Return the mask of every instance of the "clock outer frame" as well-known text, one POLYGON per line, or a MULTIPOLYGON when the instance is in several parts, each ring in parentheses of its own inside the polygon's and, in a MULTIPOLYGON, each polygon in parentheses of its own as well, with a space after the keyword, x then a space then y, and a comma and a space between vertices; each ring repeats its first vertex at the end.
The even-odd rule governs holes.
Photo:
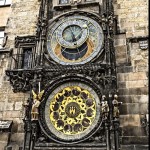
POLYGON ((66 13, 59 16, 51 20, 50 19, 48 25, 48 29, 47 33, 51 32, 52 34, 55 30, 60 24, 59 20, 60 21, 61 21, 65 18, 64 17, 70 18, 68 17, 73 17, 71 18, 78 16, 80 17, 89 19, 95 21, 97 24, 97 26, 100 30, 102 34, 102 40, 100 45, 99 43, 96 49, 95 48, 93 53, 92 55, 88 57, 84 60, 80 62, 65 62, 61 60, 58 58, 57 57, 54 53, 50 46, 50 40, 48 40, 49 36, 48 33, 47 36, 47 50, 48 54, 51 59, 52 60, 57 63, 63 65, 72 65, 85 64, 96 60, 94 59, 97 59, 97 56, 99 56, 103 53, 104 49, 103 47, 104 45, 104 33, 102 27, 102 20, 97 14, 93 13, 91 13, 83 11, 74 11, 72 12, 73 11, 66 13))
POLYGON ((101 119, 100 106, 101 90, 95 83, 90 80, 90 79, 77 76, 72 76, 74 77, 65 77, 61 79, 50 83, 47 87, 44 94, 43 99, 40 106, 39 111, 39 123, 42 130, 42 131, 46 137, 56 142, 64 144, 69 144, 78 143, 83 141, 89 138, 95 133, 97 132, 101 125, 101 119), (45 119, 45 106, 49 96, 55 89, 67 82, 75 82, 82 83, 88 86, 97 94, 99 103, 96 105, 99 105, 99 111, 97 111, 99 118, 97 118, 97 122, 93 128, 89 133, 82 137, 77 139, 72 139, 68 140, 60 138, 52 132, 51 131, 48 126, 45 119))

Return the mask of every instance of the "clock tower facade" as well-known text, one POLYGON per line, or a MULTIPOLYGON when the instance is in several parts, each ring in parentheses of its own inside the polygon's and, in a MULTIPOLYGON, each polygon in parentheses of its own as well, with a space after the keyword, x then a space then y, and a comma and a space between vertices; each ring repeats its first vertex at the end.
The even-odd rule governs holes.
POLYGON ((23 36, 19 36, 15 37, 15 50, 11 49, 9 54, 12 58, 12 63, 10 63, 10 69, 6 70, 6 75, 9 76, 10 82, 13 87, 14 92, 21 92, 28 93, 28 98, 24 105, 25 111, 23 120, 24 126, 24 139, 23 150, 34 149, 94 149, 119 150, 121 141, 120 114, 120 109, 122 102, 119 97, 116 64, 116 56, 114 38, 118 32, 117 19, 114 13, 114 5, 112 0, 51 0, 41 0, 40 5, 35 35, 23 36))

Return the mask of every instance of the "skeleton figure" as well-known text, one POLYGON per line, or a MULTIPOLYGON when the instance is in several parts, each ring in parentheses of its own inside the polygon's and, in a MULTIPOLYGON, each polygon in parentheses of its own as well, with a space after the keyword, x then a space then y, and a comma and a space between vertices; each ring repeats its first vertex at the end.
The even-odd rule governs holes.
POLYGON ((118 96, 115 94, 114 96, 114 100, 112 101, 113 107, 113 117, 115 118, 119 118, 119 107, 122 103, 123 102, 118 102, 117 98, 118 100, 118 96))
POLYGON ((83 0, 70 0, 71 5, 72 4, 76 4, 81 2, 83 0))
POLYGON ((32 90, 33 98, 33 102, 31 112, 31 119, 34 120, 38 120, 38 114, 39 116, 38 108, 41 102, 40 102, 43 94, 44 92, 44 90, 37 94, 32 90))
POLYGON ((101 109, 103 119, 107 119, 109 113, 109 109, 108 102, 106 100, 106 96, 104 95, 102 96, 101 109))
POLYGON ((28 119, 29 117, 29 98, 23 105, 25 109, 25 119, 28 119))

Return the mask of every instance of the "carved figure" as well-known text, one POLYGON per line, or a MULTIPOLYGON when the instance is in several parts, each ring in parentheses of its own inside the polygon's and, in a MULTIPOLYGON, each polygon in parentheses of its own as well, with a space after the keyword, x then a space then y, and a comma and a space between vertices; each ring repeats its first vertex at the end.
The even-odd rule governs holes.
POLYGON ((29 117, 29 98, 23 105, 25 109, 25 115, 24 119, 28 119, 29 117))
POLYGON ((115 94, 114 96, 114 100, 112 101, 113 107, 113 117, 115 118, 119 118, 120 111, 119 113, 119 107, 122 103, 123 102, 118 102, 118 95, 115 94))
POLYGON ((31 112, 31 119, 34 120, 38 120, 38 116, 39 114, 38 109, 40 105, 42 96, 44 92, 44 90, 42 91, 38 94, 36 94, 32 89, 33 98, 33 102, 31 112))
POLYGON ((107 119, 109 113, 109 109, 108 102, 106 100, 106 96, 104 95, 102 96, 101 109, 103 119, 107 119))

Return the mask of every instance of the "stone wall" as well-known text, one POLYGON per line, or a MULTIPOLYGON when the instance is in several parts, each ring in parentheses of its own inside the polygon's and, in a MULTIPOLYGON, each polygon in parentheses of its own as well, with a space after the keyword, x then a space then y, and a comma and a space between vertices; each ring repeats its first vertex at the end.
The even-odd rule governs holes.
POLYGON ((9 18, 5 31, 7 33, 8 37, 8 41, 6 47, 9 48, 13 48, 14 46, 14 39, 17 35, 18 36, 35 35, 36 33, 36 27, 39 10, 40 1, 36 0, 32 0, 28 1, 24 0, 20 1, 21 0, 13 0, 11 6, 12 12, 9 18))
MULTIPOLYGON (((10 143, 8 139, 10 135, 6 132, 0 135, 0 150, 4 150, 4 148, 7 144, 11 143, 10 148, 11 146, 14 150, 18 150, 20 146, 21 147, 22 147, 24 135, 23 130, 24 132, 23 121, 24 111, 23 104, 27 99, 29 97, 28 93, 24 94, 25 93, 13 93, 12 88, 5 73, 5 70, 8 69, 9 63, 9 54, 0 52, 0 120, 13 120, 12 133, 10 137, 10 143)), ((39 11, 40 1, 36 0, 28 0, 30 1, 22 0, 14 0, 12 1, 11 10, 11 14, 10 14, 5 28, 5 32, 8 37, 7 43, 5 49, 10 50, 10 48, 16 49, 14 47, 14 40, 16 36, 36 35, 36 27, 37 19, 39 11)), ((6 17, 8 16, 4 16, 2 17, 6 17)), ((0 12, 2 9, 1 7, 0 12)))
POLYGON ((8 18, 9 14, 10 16, 11 11, 10 7, 1 7, 0 10, 0 27, 2 27, 6 26, 8 18))
MULTIPOLYGON (((118 20, 118 33, 115 37, 115 44, 117 64, 117 71, 119 94, 119 100, 123 102, 120 111, 121 115, 120 118, 122 130, 122 138, 123 144, 133 144, 137 143, 146 144, 148 139, 146 133, 145 129, 141 125, 141 120, 144 114, 148 114, 148 49, 142 50, 139 45, 139 36, 145 37, 148 36, 148 0, 115 0, 114 2, 115 14, 118 20), (130 38, 136 39, 131 41, 130 38)), ((5 74, 5 71, 8 67, 9 61, 8 54, 4 54, 0 53, 0 119, 5 120, 13 120, 13 125, 11 139, 11 143, 13 146, 14 150, 17 150, 22 144, 23 136, 23 116, 24 110, 22 105, 27 98, 28 98, 28 94, 20 93, 13 93, 9 82, 5 74)), ((37 19, 39 10, 40 1, 36 0, 28 0, 30 1, 22 0, 12 0, 11 10, 12 12, 7 22, 7 25, 5 31, 8 36, 8 40, 6 46, 7 49, 14 48, 14 39, 16 36, 35 35, 37 19)), ((0 148, 3 150, 6 145, 7 145, 8 133, 5 133, 0 135, 0 148)))
POLYGON ((148 144, 148 139, 147 135, 146 128, 142 127, 141 121, 142 121, 144 115, 148 113, 148 48, 142 50, 139 43, 142 39, 147 41, 148 33, 148 0, 136 0, 132 1, 126 0, 116 0, 114 3, 115 15, 117 15, 118 23, 118 33, 115 37, 115 44, 117 64, 117 74, 118 80, 119 96, 119 100, 123 102, 123 103, 120 109, 121 114, 120 119, 122 130, 122 144, 148 144))

